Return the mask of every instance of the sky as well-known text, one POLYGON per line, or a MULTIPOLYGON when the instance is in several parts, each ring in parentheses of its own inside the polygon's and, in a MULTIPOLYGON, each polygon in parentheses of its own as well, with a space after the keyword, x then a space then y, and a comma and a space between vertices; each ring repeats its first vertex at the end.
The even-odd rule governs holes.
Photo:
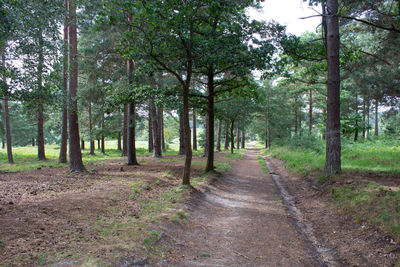
POLYGON ((309 7, 307 2, 303 2, 303 0, 265 0, 262 4, 263 8, 260 12, 256 10, 249 10, 249 14, 251 18, 259 20, 263 20, 267 21, 274 20, 282 24, 287 26, 287 32, 294 34, 299 35, 304 32, 309 31, 315 32, 316 29, 321 22, 321 18, 317 17, 305 19, 300 19, 301 17, 305 17, 309 16, 318 15, 317 11, 321 11, 319 7, 313 7, 316 9, 314 10, 309 7))

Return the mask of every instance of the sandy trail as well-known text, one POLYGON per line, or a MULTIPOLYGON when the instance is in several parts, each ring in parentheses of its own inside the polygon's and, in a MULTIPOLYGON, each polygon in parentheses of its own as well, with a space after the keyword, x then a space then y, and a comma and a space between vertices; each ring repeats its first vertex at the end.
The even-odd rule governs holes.
POLYGON ((189 206, 189 221, 182 227, 172 230, 171 235, 175 236, 178 243, 177 247, 172 249, 171 262, 173 266, 316 266, 320 265, 313 251, 303 235, 299 232, 282 203, 279 190, 269 175, 263 173, 258 160, 259 151, 250 149, 246 152, 244 159, 237 163, 232 170, 216 181, 212 183, 204 193, 200 193, 189 206))

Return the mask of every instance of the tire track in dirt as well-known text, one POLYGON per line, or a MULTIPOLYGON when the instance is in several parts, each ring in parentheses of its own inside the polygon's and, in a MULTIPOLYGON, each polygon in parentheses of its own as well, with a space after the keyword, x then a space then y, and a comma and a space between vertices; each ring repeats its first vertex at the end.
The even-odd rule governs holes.
POLYGON ((271 176, 263 173, 258 161, 259 150, 251 149, 246 152, 243 160, 239 161, 234 168, 222 177, 215 180, 202 192, 198 192, 188 207, 189 221, 181 226, 169 230, 169 235, 174 236, 177 245, 171 249, 170 266, 322 266, 318 255, 312 248, 309 242, 297 228, 282 202, 279 189, 275 184, 271 176))

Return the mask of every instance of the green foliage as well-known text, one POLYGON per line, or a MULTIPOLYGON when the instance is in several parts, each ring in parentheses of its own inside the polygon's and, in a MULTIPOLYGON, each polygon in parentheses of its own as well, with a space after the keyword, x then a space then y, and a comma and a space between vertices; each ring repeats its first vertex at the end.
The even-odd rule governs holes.
POLYGON ((258 161, 262 168, 262 171, 267 174, 269 173, 267 166, 263 157, 262 156, 258 156, 258 161))

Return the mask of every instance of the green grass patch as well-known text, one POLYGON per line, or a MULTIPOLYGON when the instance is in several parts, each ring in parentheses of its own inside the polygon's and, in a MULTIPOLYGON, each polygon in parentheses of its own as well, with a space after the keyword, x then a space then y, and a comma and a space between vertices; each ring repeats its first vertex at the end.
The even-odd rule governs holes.
POLYGON ((262 156, 258 156, 258 161, 262 168, 262 171, 267 174, 269 173, 267 166, 265 162, 265 161, 262 156))
POLYGON ((346 184, 334 187, 332 187, 332 192, 331 197, 336 206, 352 214, 357 222, 365 222, 378 228, 385 233, 390 234, 398 240, 400 240, 400 188, 393 189, 374 182, 362 182, 358 184, 346 184))
POLYGON ((225 155, 225 157, 229 159, 242 160, 246 151, 246 149, 235 149, 233 154, 229 152, 228 151, 225 155))

